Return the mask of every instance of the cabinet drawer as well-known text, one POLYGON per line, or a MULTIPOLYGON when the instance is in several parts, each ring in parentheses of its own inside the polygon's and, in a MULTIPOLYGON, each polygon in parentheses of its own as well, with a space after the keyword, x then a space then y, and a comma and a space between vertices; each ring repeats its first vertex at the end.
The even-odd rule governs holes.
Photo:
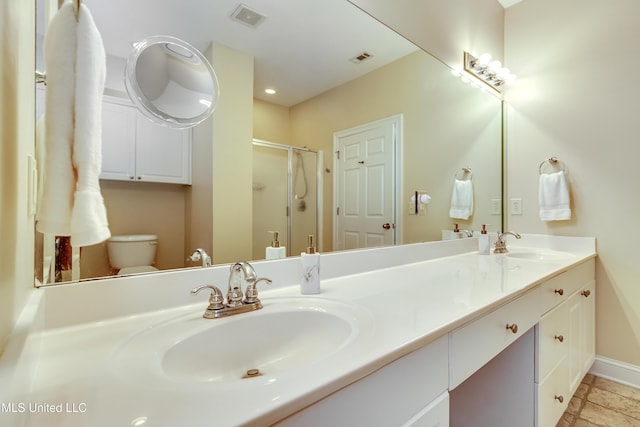
POLYGON ((568 307, 567 303, 563 303, 544 315, 539 324, 536 333, 539 350, 538 364, 536 372, 536 382, 540 383, 552 370, 557 365, 568 356, 569 348, 571 341, 569 334, 569 320, 568 307))
MULTIPOLYGON (((279 427, 316 426, 397 426, 407 422, 412 415, 420 413, 426 406, 447 391, 447 337, 444 336, 422 348, 406 355, 364 378, 340 390, 275 424, 279 427)), ((440 424, 444 427, 449 424, 440 424)))
POLYGON ((449 395, 446 391, 403 425, 403 427, 449 427, 449 395))
POLYGON ((538 415, 537 426, 542 427, 555 426, 567 407, 571 397, 568 387, 568 381, 569 373, 565 357, 537 387, 538 411, 538 415))
POLYGON ((450 372, 450 390, 455 388, 485 364, 517 339, 538 322, 540 316, 539 305, 539 286, 515 300, 480 318, 450 333, 449 338, 450 360, 449 364, 450 372))
POLYGON ((547 281, 540 286, 542 293, 541 303, 544 312, 550 310, 554 307, 563 302, 572 294, 585 284, 594 279, 595 275, 595 260, 590 260, 569 270, 547 281))

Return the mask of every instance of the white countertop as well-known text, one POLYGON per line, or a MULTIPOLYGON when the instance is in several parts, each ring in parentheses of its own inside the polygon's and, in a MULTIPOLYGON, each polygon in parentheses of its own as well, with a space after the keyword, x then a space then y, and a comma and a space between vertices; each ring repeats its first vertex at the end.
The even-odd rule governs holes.
MULTIPOLYGON (((189 383, 161 377, 147 381, 121 374, 112 364, 114 350, 133 334, 171 318, 188 317, 199 318, 207 305, 202 302, 116 318, 42 330, 37 369, 30 395, 12 396, 11 403, 18 405, 14 414, 0 413, 0 420, 12 416, 23 420, 26 426, 62 425, 67 426, 131 426, 144 419, 143 426, 201 425, 205 421, 217 426, 268 425, 379 369, 394 360, 433 341, 460 326, 523 294, 543 281, 595 256, 595 240, 586 238, 541 238, 535 237, 521 241, 509 240, 510 252, 535 251, 535 247, 545 247, 572 255, 544 262, 499 255, 480 255, 475 251, 322 280, 322 294, 302 297, 297 286, 288 286, 259 292, 265 310, 277 305, 282 297, 325 299, 356 306, 367 321, 361 331, 363 337, 346 350, 288 371, 229 383, 189 383)), ((250 312, 235 317, 258 315, 250 312)), ((201 318, 201 322, 218 322, 201 318)))

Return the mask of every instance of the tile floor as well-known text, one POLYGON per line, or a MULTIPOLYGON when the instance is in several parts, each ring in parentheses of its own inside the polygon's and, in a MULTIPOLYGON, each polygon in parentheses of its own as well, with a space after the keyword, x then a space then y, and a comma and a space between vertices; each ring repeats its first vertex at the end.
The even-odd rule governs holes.
POLYGON ((602 378, 587 374, 569 403, 568 407, 556 427, 640 427, 640 389, 631 387, 602 378))

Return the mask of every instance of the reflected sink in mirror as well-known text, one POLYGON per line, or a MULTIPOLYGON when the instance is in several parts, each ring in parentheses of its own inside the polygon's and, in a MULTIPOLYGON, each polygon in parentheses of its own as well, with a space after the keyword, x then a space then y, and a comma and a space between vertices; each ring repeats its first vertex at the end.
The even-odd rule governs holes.
POLYGON ((183 315, 146 328, 132 336, 113 353, 112 361, 117 372, 134 381, 167 380, 190 383, 215 383, 226 384, 239 381, 251 382, 256 377, 269 376, 302 367, 338 354, 357 341, 369 322, 365 320, 367 312, 354 306, 324 299, 287 298, 283 299, 263 299, 264 308, 258 311, 213 320, 201 318, 205 306, 194 308, 189 315, 183 315))
POLYGON ((567 252, 556 251, 544 249, 510 249, 506 256, 512 258, 545 262, 564 261, 575 257, 575 255, 567 252))

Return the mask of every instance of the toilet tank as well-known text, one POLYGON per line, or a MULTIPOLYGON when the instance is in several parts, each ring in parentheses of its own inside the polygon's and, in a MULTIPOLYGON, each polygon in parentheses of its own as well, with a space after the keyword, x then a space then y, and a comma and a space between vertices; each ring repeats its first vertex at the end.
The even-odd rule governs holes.
POLYGON ((107 242, 107 248, 110 265, 114 268, 121 269, 126 267, 143 266, 149 266, 154 264, 156 254, 158 237, 155 235, 148 234, 146 235, 120 235, 112 236, 107 242))

